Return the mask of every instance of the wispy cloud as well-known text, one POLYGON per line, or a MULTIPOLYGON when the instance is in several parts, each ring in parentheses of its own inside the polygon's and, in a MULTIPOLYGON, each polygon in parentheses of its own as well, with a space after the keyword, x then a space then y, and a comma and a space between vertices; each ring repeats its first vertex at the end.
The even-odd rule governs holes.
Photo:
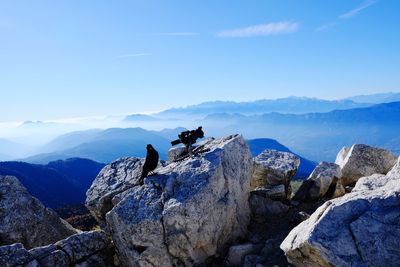
POLYGON ((164 33, 159 33, 155 35, 168 36, 195 36, 199 35, 199 33, 193 32, 168 32, 164 33))
POLYGON ((218 37, 225 38, 241 38, 248 37, 265 36, 285 34, 293 33, 297 31, 300 25, 296 22, 288 21, 283 21, 281 22, 273 22, 265 24, 256 25, 240 28, 229 30, 222 31, 217 34, 218 37))
POLYGON ((134 54, 126 54, 118 56, 118 58, 124 58, 135 57, 150 56, 153 54, 149 53, 136 53, 134 54))
POLYGON ((343 14, 339 15, 335 21, 322 25, 315 29, 316 32, 319 32, 327 30, 337 25, 341 24, 341 21, 352 18, 353 17, 357 15, 363 10, 378 2, 378 0, 367 0, 362 3, 362 4, 355 8, 343 14))
POLYGON ((337 21, 334 22, 327 23, 323 25, 322 25, 314 30, 317 32, 319 32, 327 30, 341 23, 337 21))
POLYGON ((359 6, 339 16, 339 19, 348 19, 355 16, 363 10, 376 3, 378 1, 376 0, 366 0, 359 6))

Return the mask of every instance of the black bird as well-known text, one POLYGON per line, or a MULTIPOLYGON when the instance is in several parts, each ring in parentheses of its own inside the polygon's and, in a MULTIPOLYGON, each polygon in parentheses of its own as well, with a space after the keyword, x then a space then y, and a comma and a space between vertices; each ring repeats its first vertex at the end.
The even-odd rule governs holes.
POLYGON ((146 148, 147 148, 147 153, 146 157, 142 170, 141 178, 140 179, 141 183, 143 183, 143 179, 148 176, 148 174, 156 168, 158 164, 159 159, 159 155, 157 151, 155 150, 151 144, 148 144, 146 148))

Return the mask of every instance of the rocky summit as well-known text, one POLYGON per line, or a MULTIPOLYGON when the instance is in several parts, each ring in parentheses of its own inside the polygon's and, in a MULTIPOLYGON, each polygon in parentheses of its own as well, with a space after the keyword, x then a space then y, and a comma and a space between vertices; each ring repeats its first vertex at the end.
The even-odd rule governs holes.
POLYGON ((104 210, 109 210, 105 217, 107 225, 122 262, 129 266, 171 266, 182 265, 189 266, 205 262, 208 258, 222 252, 228 244, 245 235, 250 215, 248 199, 253 168, 253 160, 245 140, 240 136, 236 135, 216 140, 210 140, 204 144, 203 154, 180 162, 171 163, 155 170, 156 174, 145 179, 144 185, 139 185, 135 182, 140 176, 141 168, 138 159, 127 158, 113 163, 99 175, 88 192, 88 207, 100 220, 104 215, 104 210), (93 199, 103 199, 109 197, 110 191, 100 190, 106 186, 122 188, 111 200, 111 204, 106 207, 91 205, 93 199), (125 180, 128 172, 130 176, 129 182, 125 180), (129 164, 132 168, 127 172, 126 168, 129 164), (93 192, 100 192, 94 196, 93 192))

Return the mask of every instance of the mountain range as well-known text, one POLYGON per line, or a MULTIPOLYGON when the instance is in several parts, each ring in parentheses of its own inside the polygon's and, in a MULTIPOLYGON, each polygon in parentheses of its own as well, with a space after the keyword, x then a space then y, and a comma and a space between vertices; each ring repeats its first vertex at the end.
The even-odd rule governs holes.
MULTIPOLYGON (((331 101, 303 98, 290 98, 273 101, 265 100, 245 103, 223 102, 211 102, 180 109, 172 109, 153 115, 134 115, 122 119, 122 121, 135 124, 138 120, 157 125, 159 121, 170 121, 174 126, 183 125, 188 129, 202 125, 207 136, 219 137, 234 133, 241 133, 247 140, 252 153, 255 157, 265 149, 272 149, 294 153, 300 157, 301 163, 296 178, 304 178, 309 175, 319 161, 334 161, 337 152, 344 146, 350 146, 355 143, 364 143, 389 149, 398 154, 400 153, 400 102, 373 104, 373 101, 387 101, 398 98, 400 94, 391 94, 368 96, 357 96, 347 100, 331 101), (313 112, 301 113, 311 109, 313 112)), ((147 130, 139 127, 115 128, 76 131, 61 135, 46 144, 36 148, 36 154, 18 161, 0 162, 0 175, 16 175, 33 195, 37 197, 48 206, 55 208, 62 206, 82 203, 86 192, 93 180, 104 165, 118 158, 126 156, 144 157, 146 153, 146 145, 151 142, 159 152, 161 159, 166 159, 168 150, 171 146, 170 141, 176 139, 180 132, 187 129, 182 127, 159 130, 147 130)), ((0 139, 0 160, 12 157, 21 157, 26 146, 4 139, 0 139)), ((48 124, 38 123, 25 123, 20 129, 33 128, 40 134, 40 127, 48 128, 48 124)))
POLYGON ((91 159, 100 162, 108 163, 120 157, 126 156, 143 157, 146 155, 146 145, 150 143, 154 145, 159 152, 162 159, 166 159, 168 150, 171 146, 170 142, 171 138, 176 139, 178 134, 184 128, 168 129, 160 131, 149 131, 139 128, 113 128, 104 130, 92 130, 75 132, 60 136, 43 147, 43 153, 23 159, 25 161, 33 163, 44 163, 58 159, 64 159, 72 157, 79 157, 91 159))
POLYGON ((383 103, 396 102, 400 101, 400 93, 390 92, 388 93, 383 93, 367 95, 359 95, 351 97, 346 98, 345 100, 348 100, 359 103, 375 103, 373 104, 383 103))
POLYGON ((233 132, 240 132, 247 138, 251 139, 265 136, 278 140, 286 145, 302 156, 318 161, 334 161, 337 152, 344 146, 350 146, 355 143, 366 143, 372 145, 389 149, 395 152, 400 150, 398 133, 400 129, 400 102, 393 102, 375 105, 369 107, 344 110, 335 110, 330 112, 324 113, 290 114, 270 113, 259 115, 226 114, 228 113, 211 114, 201 121, 202 125, 209 130, 210 135, 221 135, 233 132))
POLYGON ((287 98, 283 98, 271 100, 267 99, 248 102, 217 101, 211 102, 207 102, 182 108, 175 108, 169 109, 153 115, 154 117, 167 118, 173 118, 175 119, 183 117, 197 118, 200 117, 215 113, 238 113, 246 115, 260 114, 274 112, 295 114, 299 114, 313 112, 326 112, 338 109, 349 109, 370 106, 370 103, 360 103, 349 100, 324 100, 315 98, 299 97, 289 97, 287 98))
MULTIPOLYGON (((127 156, 142 157, 146 157, 146 144, 150 143, 158 150, 161 159, 167 160, 167 153, 171 146, 170 141, 176 139, 179 133, 187 129, 184 128, 166 129, 159 131, 150 131, 138 128, 130 128, 126 129, 115 128, 104 130, 91 130, 71 133, 57 138, 42 148, 47 152, 23 159, 23 161, 31 163, 42 164, 54 165, 56 163, 51 161, 73 157, 86 158, 100 162, 108 163, 118 158, 127 156)), ((275 140, 266 138, 247 140, 254 157, 260 153, 265 149, 275 149, 281 151, 294 153, 289 149, 275 140)), ((301 178, 307 177, 317 164, 300 156, 301 160, 301 165, 298 173, 296 177, 301 178)), ((55 161, 59 163, 64 161, 55 161)))
POLYGON ((33 149, 25 145, 5 139, 0 138, 0 160, 6 160, 12 158, 17 158, 23 156, 26 151, 31 149, 33 149))
POLYGON ((86 159, 74 158, 62 161, 51 162, 45 165, 31 164, 24 162, 0 162, 0 175, 11 175, 17 177, 28 190, 31 194, 43 202, 47 207, 56 208, 64 206, 83 203, 86 197, 86 192, 99 172, 105 165, 86 159))
MULTIPOLYGON (((378 146, 382 146, 396 152, 400 150, 399 140, 395 133, 399 120, 397 102, 378 104, 372 102, 396 100, 400 97, 400 93, 389 93, 353 97, 340 100, 323 100, 314 98, 298 97, 291 97, 272 100, 261 100, 250 102, 236 102, 222 101, 208 102, 182 108, 174 108, 150 115, 136 114, 120 118, 120 126, 112 128, 73 131, 59 136, 46 144, 34 148, 0 138, 0 160, 6 160, 25 159, 30 162, 41 163, 73 157, 89 158, 101 162, 109 162, 122 155, 131 156, 144 156, 146 143, 153 143, 159 148, 161 157, 165 159, 171 140, 176 139, 177 135, 183 128, 175 128, 180 125, 188 129, 202 125, 206 131, 206 135, 218 137, 228 134, 241 133, 246 139, 267 138, 278 140, 288 146, 295 152, 307 158, 317 161, 325 160, 332 161, 338 149, 345 145, 350 145, 356 142, 363 142, 378 146), (166 135, 160 131, 152 131, 141 129, 159 129, 165 126, 176 130, 169 130, 166 135)), ((60 123, 40 122, 26 122, 17 127, 18 133, 35 133, 38 139, 44 139, 49 128, 60 129, 64 127, 64 123, 60 123)))

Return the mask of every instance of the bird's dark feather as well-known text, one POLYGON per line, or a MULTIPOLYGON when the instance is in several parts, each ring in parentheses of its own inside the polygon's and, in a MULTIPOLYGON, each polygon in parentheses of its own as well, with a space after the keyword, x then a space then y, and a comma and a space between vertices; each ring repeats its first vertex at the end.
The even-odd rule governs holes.
POLYGON ((152 171, 157 167, 159 159, 159 155, 157 151, 152 147, 151 147, 147 149, 147 153, 145 161, 143 167, 142 171, 141 180, 143 179, 152 171))

